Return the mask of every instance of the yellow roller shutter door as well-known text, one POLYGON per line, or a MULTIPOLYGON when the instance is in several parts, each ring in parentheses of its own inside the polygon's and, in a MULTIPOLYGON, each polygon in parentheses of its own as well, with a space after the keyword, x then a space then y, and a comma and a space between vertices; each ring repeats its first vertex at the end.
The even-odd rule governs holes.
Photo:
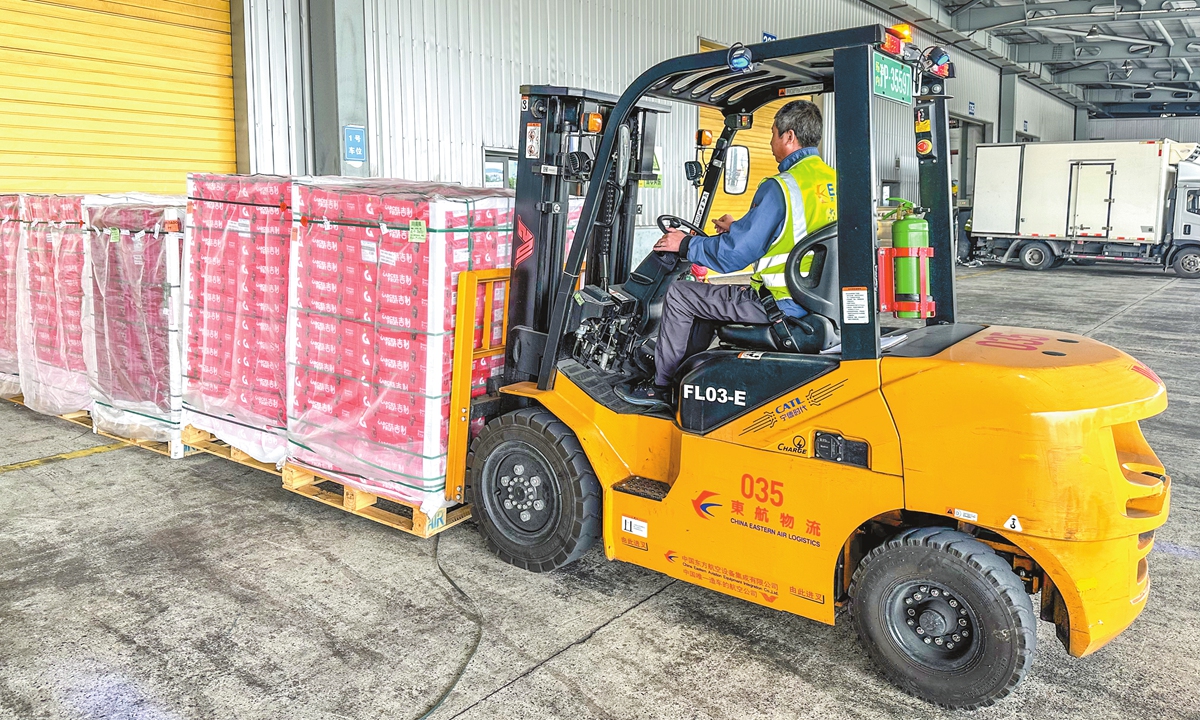
POLYGON ((0 191, 79 193, 138 191, 182 194, 187 172, 235 172, 235 149, 229 0, 53 0, 0 0, 0 191))

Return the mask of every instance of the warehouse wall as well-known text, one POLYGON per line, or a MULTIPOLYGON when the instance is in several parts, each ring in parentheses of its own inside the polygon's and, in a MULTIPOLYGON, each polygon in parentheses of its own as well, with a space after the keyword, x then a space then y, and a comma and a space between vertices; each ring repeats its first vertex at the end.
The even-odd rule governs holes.
MULTIPOLYGON (((800 13, 797 0, 746 0, 732 13, 726 0, 609 0, 603 3, 576 0, 364 0, 367 39, 368 153, 371 175, 482 184, 483 149, 514 149, 518 139, 518 86, 525 84, 559 84, 619 93, 643 70, 662 60, 697 50, 700 37, 725 44, 761 41, 763 31, 783 37, 897 20, 859 0, 817 0, 804 3, 800 13)), ((676 105, 659 132, 665 178, 664 189, 644 191, 645 218, 670 210, 676 213, 694 203, 694 191, 682 181, 682 163, 692 157, 692 137, 698 122, 696 107, 676 105)), ((911 110, 903 105, 876 100, 878 178, 900 181, 902 194, 916 198, 916 163, 912 148, 911 110)), ((956 51, 957 78, 952 85, 951 113, 996 125, 999 112, 999 70, 983 61, 956 51)), ((296 101, 278 100, 266 106, 257 101, 255 168, 279 170, 286 155, 293 162, 304 142, 295 137, 272 139, 267 128, 280 128, 296 101), (286 142, 289 154, 276 149, 286 142)), ((1042 93, 1025 98, 1033 128, 1052 124, 1057 99, 1042 93)), ((284 7, 285 15, 305 0, 245 0, 248 17, 271 17, 273 7, 284 7)), ((264 61, 251 51, 250 56, 273 91, 278 73, 260 68, 264 61)), ((262 57, 274 59, 285 55, 274 35, 266 40, 273 49, 262 57)), ((916 41, 923 46, 935 41, 919 32, 916 41)), ((826 157, 835 164, 831 143, 826 142, 826 157)), ((293 78, 303 71, 298 64, 292 71, 293 78)), ((829 117, 833 102, 825 102, 829 117)))
POLYGON ((1167 138, 1182 142, 1200 142, 1200 118, 1192 117, 1176 117, 1172 118, 1132 118, 1110 119, 1089 119, 1088 124, 1088 139, 1156 139, 1167 138))
POLYGON ((1070 104, 1022 80, 1017 83, 1014 110, 1015 130, 1034 136, 1042 141, 1074 140, 1075 107, 1070 104))
POLYGON ((283 175, 308 173, 312 165, 310 141, 306 135, 309 112, 305 87, 309 76, 307 72, 307 0, 244 0, 234 18, 234 32, 243 38, 236 61, 244 64, 245 89, 239 105, 245 110, 240 114, 238 172, 254 172, 283 175))

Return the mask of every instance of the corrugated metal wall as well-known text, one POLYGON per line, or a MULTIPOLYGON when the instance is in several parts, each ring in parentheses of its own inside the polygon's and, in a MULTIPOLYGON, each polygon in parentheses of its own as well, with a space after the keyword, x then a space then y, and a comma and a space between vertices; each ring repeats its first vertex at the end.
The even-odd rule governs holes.
POLYGON ((1188 117, 1176 117, 1174 118, 1133 118, 1111 119, 1093 119, 1088 121, 1088 139, 1132 139, 1139 140, 1167 138, 1182 142, 1200 142, 1200 118, 1188 117))
POLYGON ((235 153, 229 0, 164 0, 155 3, 100 0, 0 0, 0 138, 0 190, 32 192, 87 193, 130 191, 183 192, 188 171, 232 172, 235 153))
POLYGON ((1014 112, 1015 130, 1032 135, 1043 141, 1061 141, 1074 139, 1075 107, 1021 80, 1017 83, 1014 112))
MULTIPOLYGON (((480 184, 483 147, 516 147, 518 87, 523 84, 560 84, 618 93, 641 72, 663 59, 695 51, 700 36, 724 43, 760 41, 764 31, 782 37, 895 20, 858 0, 825 0, 805 4, 801 13, 793 0, 756 0, 740 3, 735 14, 723 0, 615 0, 587 3, 546 0, 366 0, 368 56, 371 165, 375 174, 480 184)), ((692 189, 681 181, 682 163, 692 157, 691 142, 697 123, 696 108, 677 104, 659 132, 664 155, 665 188, 644 192, 647 217, 667 208, 680 209, 694 201, 692 189)), ((878 100, 875 114, 881 129, 877 139, 882 175, 895 176, 896 157, 901 157, 900 175, 906 194, 915 194, 915 159, 910 159, 911 113, 902 106, 878 100)), ((984 62, 960 57, 960 92, 951 109, 966 116, 968 101, 975 101, 977 118, 994 123, 998 94, 998 72, 984 62)))
POLYGON ((243 149, 249 156, 239 163, 240 170, 285 175, 307 173, 311 164, 305 130, 309 126, 304 89, 307 27, 307 0, 243 0, 243 23, 247 104, 245 114, 247 144, 243 149))

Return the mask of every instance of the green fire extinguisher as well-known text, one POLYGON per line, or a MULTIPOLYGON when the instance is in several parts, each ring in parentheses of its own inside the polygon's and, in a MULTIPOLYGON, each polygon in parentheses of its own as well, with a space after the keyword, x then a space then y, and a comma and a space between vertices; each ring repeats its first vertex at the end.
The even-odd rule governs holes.
MULTIPOLYGON (((892 225, 892 246, 897 248, 929 247, 929 226, 928 221, 917 215, 926 212, 924 208, 917 207, 910 201, 900 198, 889 198, 889 202, 898 202, 898 207, 885 215, 884 219, 897 216, 892 225)), ((921 257, 897 257, 894 261, 894 279, 895 301, 900 302, 918 302, 929 294, 927 258, 921 257), (925 284, 921 285, 921 263, 926 263, 925 284)), ((920 318, 922 313, 912 311, 896 312, 897 317, 906 318, 920 318)))

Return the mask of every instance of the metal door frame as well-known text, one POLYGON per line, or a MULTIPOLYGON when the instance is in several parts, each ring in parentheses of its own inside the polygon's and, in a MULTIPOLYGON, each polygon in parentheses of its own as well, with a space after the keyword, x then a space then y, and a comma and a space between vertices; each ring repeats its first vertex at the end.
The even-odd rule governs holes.
POLYGON ((1083 237, 1092 240, 1108 240, 1111 232, 1111 218, 1113 199, 1113 186, 1115 175, 1115 160, 1080 160, 1071 162, 1070 168, 1067 209, 1065 236, 1073 239, 1083 237), (1079 228, 1075 222, 1077 216, 1078 184, 1078 169, 1084 166, 1107 166, 1109 179, 1106 203, 1106 216, 1102 229, 1104 233, 1102 237, 1080 235, 1075 231, 1079 228))

